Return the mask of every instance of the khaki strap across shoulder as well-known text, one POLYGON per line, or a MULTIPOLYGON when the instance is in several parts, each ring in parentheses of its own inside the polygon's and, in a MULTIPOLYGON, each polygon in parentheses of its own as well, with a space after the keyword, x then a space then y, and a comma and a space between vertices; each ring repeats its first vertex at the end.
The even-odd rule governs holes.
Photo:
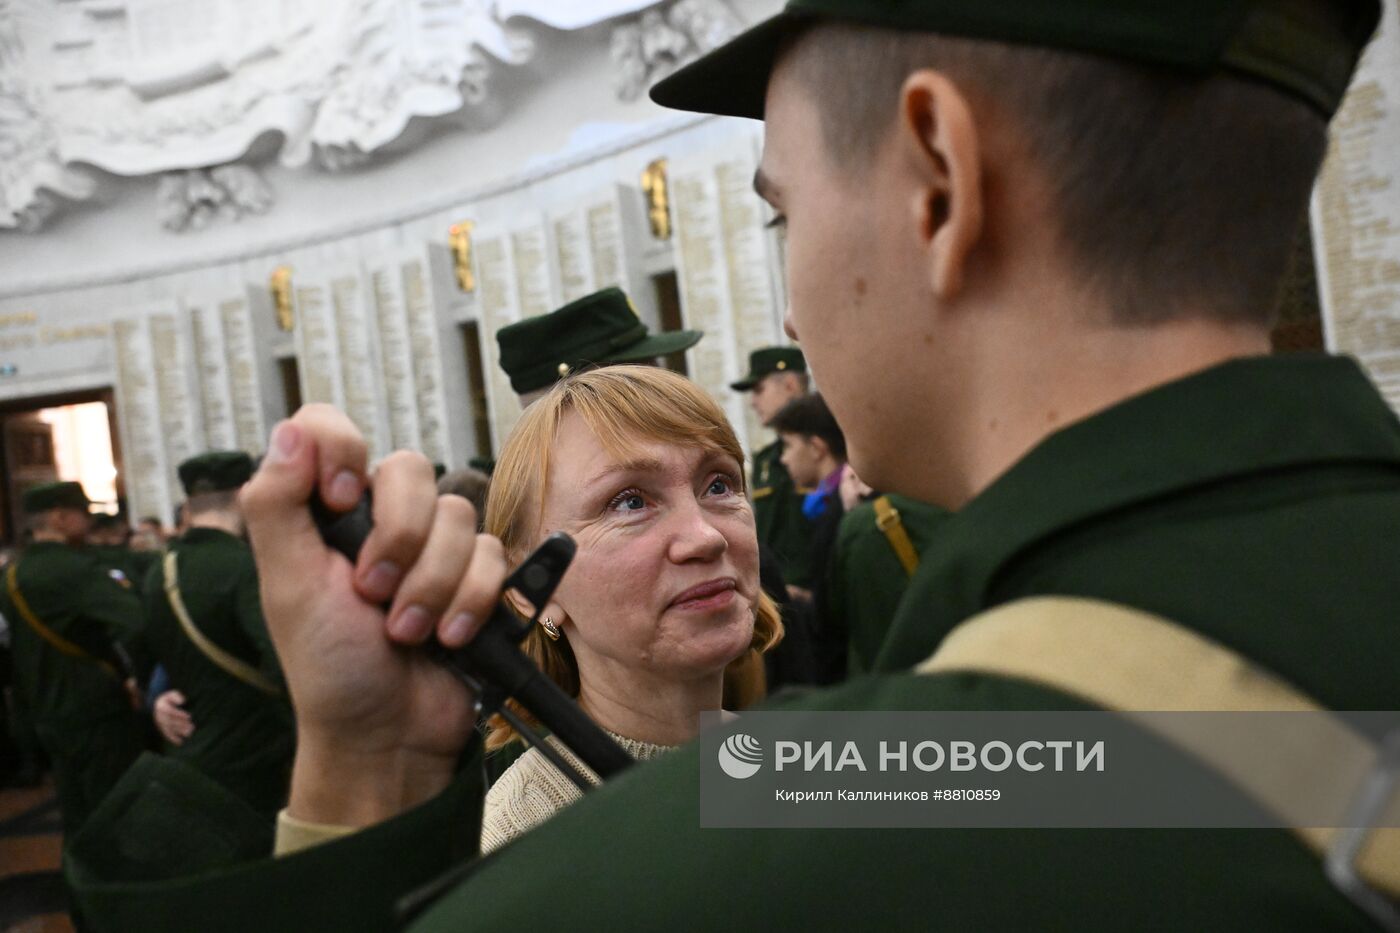
MULTIPOLYGON (((973 672, 1031 681, 1112 711, 1303 711, 1326 714, 1326 708, 1291 685, 1228 648, 1168 620, 1143 611, 1098 600, 1064 597, 1038 597, 1020 600, 986 611, 959 625, 917 670, 920 674, 973 672)), ((1135 720, 1228 778, 1270 812, 1345 812, 1377 772, 1382 753, 1375 743, 1335 716, 1319 715, 1286 724, 1261 720, 1254 733, 1267 732, 1264 742, 1239 741, 1237 737, 1207 738, 1197 729, 1173 733, 1170 717, 1139 717, 1135 720), (1276 766, 1260 769, 1260 747, 1277 749, 1276 766)), ((1294 834, 1313 852, 1326 858, 1345 833, 1356 838, 1355 872, 1378 891, 1400 898, 1400 828, 1400 798, 1394 794, 1369 832, 1327 828, 1293 829, 1294 834)))
POLYGON ((912 577, 916 571, 919 563, 919 556, 902 522, 899 511, 895 508, 887 496, 881 495, 873 501, 877 526, 885 536, 908 576, 912 577))
POLYGON ((9 566, 6 576, 7 590, 11 600, 22 618, 40 637, 60 652, 71 657, 82 658, 96 664, 108 674, 118 681, 123 681, 122 677, 111 663, 92 654, 54 631, 42 622, 33 612, 19 588, 17 575, 18 561, 9 566))
POLYGON ((232 677, 262 692, 275 696, 282 696, 282 691, 258 670, 215 644, 197 628, 184 605, 178 583, 177 557, 174 551, 167 551, 163 561, 164 589, 172 610, 184 631, 200 652, 209 660, 232 677))

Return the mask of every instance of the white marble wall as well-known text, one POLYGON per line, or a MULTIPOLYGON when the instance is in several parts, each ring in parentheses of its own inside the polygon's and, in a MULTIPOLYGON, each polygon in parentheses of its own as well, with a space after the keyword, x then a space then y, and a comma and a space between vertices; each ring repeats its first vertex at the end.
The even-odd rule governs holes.
POLYGON ((374 457, 405 445, 455 467, 486 451, 476 449, 460 324, 479 323, 493 438, 499 445, 520 411, 496 360, 495 329, 607 285, 624 286, 651 328, 660 326, 651 276, 680 268, 684 324, 708 331, 690 370, 729 407, 746 443, 766 441, 724 385, 741 374, 751 344, 779 336, 781 268, 764 229, 768 211, 748 188, 759 138, 756 123, 666 115, 621 139, 578 150, 506 177, 455 203, 368 230, 170 272, 38 293, 0 297, 0 365, 14 364, 18 371, 0 379, 0 400, 114 387, 131 510, 168 515, 180 497, 173 466, 195 449, 236 446, 260 453, 270 428, 286 409, 276 360, 296 357, 303 401, 329 401, 347 410, 370 441, 374 457), (672 162, 674 234, 669 241, 656 239, 646 221, 641 174, 658 157, 672 162), (710 237, 725 290, 721 310, 707 309, 681 250, 698 236, 710 237), (461 292, 452 276, 448 232, 453 223, 472 221, 476 290, 461 292), (272 272, 289 267, 297 328, 289 334, 278 329, 270 287, 272 272), (721 219, 720 226, 697 233, 685 224, 691 214, 721 219), (695 171, 713 182, 691 193, 684 179, 695 171))
POLYGON ((1364 365, 1392 405, 1400 412, 1400 4, 1386 3, 1379 33, 1366 52, 1346 101, 1335 119, 1327 161, 1313 199, 1312 224, 1328 349, 1353 355, 1364 365))

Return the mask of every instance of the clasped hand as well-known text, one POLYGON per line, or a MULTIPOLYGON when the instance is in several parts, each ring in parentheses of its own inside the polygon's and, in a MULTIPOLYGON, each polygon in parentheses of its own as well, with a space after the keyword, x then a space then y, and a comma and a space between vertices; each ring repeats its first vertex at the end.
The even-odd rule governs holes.
POLYGON ((449 648, 467 643, 493 611, 507 571, 500 540, 477 533, 475 509, 464 497, 438 495, 431 463, 419 453, 399 452, 387 457, 369 476, 365 441, 348 417, 328 405, 308 405, 274 429, 263 465, 242 492, 241 501, 259 573, 262 608, 284 672, 296 714, 298 742, 288 810, 293 817, 314 822, 364 827, 436 796, 450 781, 456 761, 473 729, 474 697, 451 673, 416 648, 434 633, 449 648), (373 488, 373 528, 354 566, 324 544, 306 507, 313 494, 337 512, 354 507, 367 487, 373 488))

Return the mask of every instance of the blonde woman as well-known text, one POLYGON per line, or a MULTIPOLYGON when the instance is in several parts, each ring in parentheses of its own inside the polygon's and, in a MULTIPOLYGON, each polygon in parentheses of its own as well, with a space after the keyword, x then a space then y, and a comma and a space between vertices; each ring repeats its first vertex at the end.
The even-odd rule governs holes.
MULTIPOLYGON (((693 383, 669 371, 649 367, 617 366, 579 374, 561 382, 525 412, 498 459, 487 509, 486 532, 501 539, 509 562, 517 563, 551 532, 566 531, 579 545, 575 560, 524 647, 543 669, 636 759, 651 758, 694 737, 700 711, 719 709, 725 666, 750 650, 765 651, 782 638, 778 610, 759 587, 758 549, 752 511, 744 490, 742 449, 718 405, 693 383)), ((533 749, 510 766, 486 796, 481 846, 489 851, 532 827, 579 797, 579 791, 533 749)), ((488 749, 519 739, 500 719, 492 722, 488 749)))

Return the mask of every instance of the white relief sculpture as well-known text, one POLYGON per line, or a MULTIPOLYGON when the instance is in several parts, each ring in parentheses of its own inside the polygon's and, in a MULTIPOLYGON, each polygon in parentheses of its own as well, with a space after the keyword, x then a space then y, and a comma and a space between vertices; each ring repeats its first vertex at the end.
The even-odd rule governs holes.
POLYGON ((622 23, 614 29, 610 50, 614 65, 614 83, 619 99, 635 100, 653 83, 685 63, 727 41, 742 29, 743 23, 735 12, 722 0, 678 0, 665 10, 649 9, 631 21, 622 23))
POLYGON ((236 220, 247 214, 263 214, 270 209, 274 201, 271 189, 252 167, 233 164, 207 170, 197 169, 161 175, 157 190, 157 217, 163 227, 172 232, 196 231, 203 229, 216 220, 236 220))
MULTIPOLYGON (((487 127, 503 110, 491 93, 493 74, 529 63, 536 52, 532 31, 540 25, 568 32, 630 17, 613 41, 621 96, 635 99, 648 81, 738 30, 741 21, 724 0, 569 0, 336 0, 0 0, 0 227, 36 229, 63 199, 89 199, 96 185, 80 164, 128 177, 203 170, 241 160, 258 139, 280 138, 280 164, 340 171, 356 168, 402 135, 412 119, 449 119, 467 129, 487 127)), ((270 203, 261 193, 244 200, 219 194, 229 186, 207 175, 162 178, 159 199, 161 222, 172 229, 196 229, 232 209, 247 214, 270 203)))
POLYGON ((25 48, 11 2, 0 0, 0 227, 29 232, 37 231, 58 208, 58 197, 83 201, 95 193, 95 181, 87 173, 66 167, 59 154, 56 134, 42 115, 39 87, 27 77, 25 48))

